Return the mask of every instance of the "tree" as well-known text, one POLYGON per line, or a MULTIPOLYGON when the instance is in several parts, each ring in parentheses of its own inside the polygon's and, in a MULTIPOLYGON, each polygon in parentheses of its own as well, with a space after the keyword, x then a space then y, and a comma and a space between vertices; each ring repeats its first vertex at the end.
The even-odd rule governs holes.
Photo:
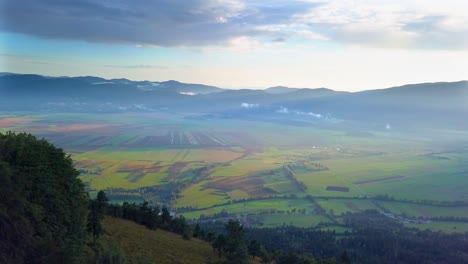
POLYGON ((351 263, 351 261, 346 250, 341 254, 341 255, 339 259, 339 263, 347 264, 351 263))
POLYGON ((256 256, 260 256, 261 252, 261 247, 260 243, 256 240, 251 240, 248 246, 248 252, 252 257, 253 259, 256 256))
POLYGON ((183 235, 181 236, 185 239, 189 240, 192 236, 192 231, 191 227, 187 224, 186 220, 183 216, 179 216, 171 220, 170 222, 171 224, 170 228, 171 226, 172 231, 183 235))
POLYGON ((100 190, 98 193, 95 201, 96 205, 96 209, 99 215, 100 215, 103 217, 107 212, 108 202, 109 200, 103 190, 100 190))
POLYGON ((221 253, 224 249, 225 248, 226 240, 225 236, 221 234, 219 234, 215 240, 214 240, 212 244, 213 250, 216 250, 218 252, 218 256, 221 257, 221 253))
POLYGON ((225 228, 227 232, 225 247, 226 257, 228 263, 247 263, 248 254, 247 249, 244 238, 244 231, 243 227, 238 220, 231 220, 226 223, 225 228))
POLYGON ((103 234, 103 229, 101 223, 101 221, 103 218, 100 214, 97 203, 91 202, 90 209, 89 214, 88 212, 87 226, 87 230, 89 234, 93 237, 93 244, 96 245, 96 242, 100 235, 103 234))
POLYGON ((161 212, 161 216, 162 224, 165 225, 169 225, 171 221, 171 216, 169 211, 167 207, 165 206, 164 205, 161 212))
POLYGON ((208 242, 211 247, 211 242, 214 240, 215 236, 215 234, 211 232, 208 232, 206 235, 206 239, 208 242))
POLYGON ((193 237, 199 237, 200 235, 200 227, 199 223, 197 223, 194 229, 193 233, 193 237))
POLYGON ((8 131, 5 135, 0 133, 0 259, 0 263, 80 263, 86 239, 86 215, 88 199, 84 186, 79 177, 79 172, 74 168, 71 158, 64 153, 62 149, 57 148, 45 140, 39 140, 29 134, 24 133, 16 134, 8 131))
POLYGON ((92 235, 93 239, 93 244, 95 245, 98 238, 102 235, 104 231, 101 223, 105 216, 107 209, 109 200, 106 195, 104 191, 100 190, 97 195, 96 199, 90 201, 89 210, 87 221, 87 229, 88 233, 92 235))

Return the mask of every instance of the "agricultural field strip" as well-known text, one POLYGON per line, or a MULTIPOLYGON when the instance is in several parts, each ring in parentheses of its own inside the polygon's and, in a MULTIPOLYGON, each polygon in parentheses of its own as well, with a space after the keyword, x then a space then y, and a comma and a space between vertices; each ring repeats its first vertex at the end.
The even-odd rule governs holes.
MULTIPOLYGON (((306 128, 295 128, 294 134, 297 135, 294 139, 301 140, 315 136, 320 137, 321 142, 312 143, 320 148, 320 153, 315 152, 309 148, 312 157, 317 157, 322 160, 334 160, 342 158, 357 157, 354 161, 360 164, 367 164, 371 161, 373 157, 379 157, 381 152, 389 152, 395 155, 405 154, 408 149, 415 147, 422 153, 438 153, 433 162, 438 164, 440 168, 432 174, 423 173, 418 167, 425 168, 428 163, 422 159, 415 163, 414 165, 410 162, 405 163, 405 171, 411 172, 415 176, 411 175, 406 180, 406 175, 399 172, 393 173, 393 175, 405 175, 404 184, 412 184, 423 191, 425 187, 423 183, 428 181, 424 179, 432 180, 431 184, 436 182, 437 173, 446 173, 444 168, 450 166, 452 175, 460 175, 455 178, 453 176, 453 183, 447 183, 447 187, 453 186, 465 186, 461 183, 456 181, 462 176, 466 174, 467 168, 466 163, 467 159, 467 148, 460 151, 423 151, 424 143, 412 142, 415 140, 404 140, 409 144, 407 148, 399 150, 391 145, 397 146, 401 145, 401 136, 396 135, 391 138, 389 137, 390 133, 386 133, 382 134, 376 133, 374 138, 362 140, 357 140, 350 141, 352 137, 343 137, 342 134, 334 132, 325 137, 322 130, 317 130, 306 128), (326 145, 334 141, 335 147, 326 147, 326 145), (358 153, 354 153, 351 149, 359 149, 358 153), (346 155, 346 151, 352 151, 346 155), (372 158, 366 162, 368 157, 372 158), (382 138, 387 136, 387 140, 382 138), (361 142, 366 142, 365 146, 361 142), (420 182, 423 178, 424 182, 420 182)), ((239 144, 235 144, 244 138, 226 136, 226 132, 219 129, 216 131, 211 130, 206 124, 190 124, 190 127, 185 127, 184 121, 175 120, 177 121, 159 119, 149 120, 146 118, 139 118, 143 115, 130 115, 125 117, 125 122, 131 125, 122 126, 125 131, 120 131, 116 134, 107 134, 107 132, 99 130, 95 127, 91 130, 79 130, 85 134, 80 135, 76 134, 75 136, 83 136, 83 138, 73 137, 75 133, 61 138, 60 143, 65 145, 69 142, 75 142, 75 145, 83 143, 87 145, 86 141, 90 141, 88 148, 97 147, 101 144, 111 144, 118 147, 120 142, 136 137, 131 135, 135 133, 141 138, 152 132, 155 125, 167 128, 163 133, 164 129, 157 128, 163 135, 171 130, 174 136, 175 131, 179 134, 178 143, 185 144, 188 140, 184 133, 190 133, 197 142, 201 141, 202 137, 197 131, 203 132, 208 137, 212 138, 210 142, 217 142, 218 147, 222 140, 219 136, 226 138, 226 144, 228 141, 231 146, 239 144), (138 123, 145 126, 148 129, 139 131, 134 129, 138 123), (96 134, 96 136, 86 135, 87 132, 96 134), (128 136, 122 136, 122 132, 123 132, 128 136), (106 137, 107 135, 112 137, 112 139, 106 137), (152 121, 151 125, 148 121, 152 121)), ((352 177, 342 174, 343 169, 349 169, 345 167, 335 170, 335 165, 330 166, 335 173, 333 175, 337 182, 341 182, 345 185, 356 189, 356 182, 363 181, 373 181, 366 184, 359 184, 365 188, 365 192, 371 195, 379 194, 385 194, 389 188, 382 188, 382 185, 399 179, 379 181, 377 175, 367 174, 359 175, 357 171, 352 177)), ((55 117, 43 116, 39 118, 33 118, 36 120, 33 125, 51 123, 63 124, 86 123, 88 119, 90 123, 103 122, 121 122, 119 119, 108 116, 97 118, 93 116, 85 115, 75 115, 75 117, 68 115, 56 115, 55 117), (57 123, 56 120, 65 120, 66 122, 57 123)), ((257 138, 261 131, 275 131, 275 125, 267 124, 258 124, 254 122, 249 122, 250 127, 256 126, 255 130, 257 135, 248 132, 245 137, 257 138)), ((293 160, 302 156, 306 153, 296 148, 290 152, 293 156, 288 158, 283 155, 284 149, 278 151, 275 158, 285 162, 293 160), (300 153, 298 156, 292 153, 300 153)), ((274 146, 276 142, 282 141, 283 136, 287 136, 286 134, 279 136, 273 133, 262 139, 262 144, 266 144, 274 146)), ((310 186, 310 182, 306 182, 309 188, 309 194, 313 194, 318 188, 322 188, 322 191, 316 194, 324 194, 323 189, 328 185, 333 185, 333 183, 328 183, 324 181, 315 186, 310 186)), ((235 131, 236 126, 240 127, 241 121, 231 121, 219 123, 226 125, 226 130, 235 131)), ((15 124, 15 128, 20 128, 28 132, 28 126, 33 129, 39 129, 45 133, 46 126, 34 128, 28 123, 15 124)), ((179 154, 173 153, 179 156, 176 162, 190 160, 191 153, 186 155, 183 152, 179 154)), ((110 170, 109 174, 103 176, 108 186, 112 177, 110 170)), ((269 153, 268 152, 260 154, 259 158, 263 160, 269 153)), ((247 159, 252 155, 250 154, 240 158, 239 161, 247 159)), ((388 192, 389 195, 399 196, 398 192, 388 192)), ((231 160, 228 164, 231 166, 239 166, 231 160)), ((382 178, 391 177, 392 174, 382 174, 382 178)), ((244 196, 240 191, 237 195, 234 189, 232 192, 234 196, 239 195, 244 196)), ((361 170, 373 170, 372 166, 368 168, 366 166, 361 170)), ((413 153, 407 157, 415 157, 417 153, 413 153)), ((73 152, 80 152, 75 146, 73 152)), ((396 186, 400 183, 393 183, 389 186, 396 186)), ((353 192, 346 196, 356 195, 357 193, 353 192)), ((255 153, 259 154, 262 152, 257 149, 255 153)), ((259 159, 250 161, 259 163, 259 159)), ((314 173, 306 177, 315 177, 314 173)), ((219 195, 216 192, 209 195, 219 195)), ((457 137, 464 138, 464 134, 457 137)), ((88 179, 94 176, 92 175, 87 176, 88 179)), ((430 156, 425 159, 430 161, 430 156)), ((80 127, 69 127, 75 129, 80 127)), ((391 171, 391 166, 387 169, 391 171)), ((292 145, 289 145, 290 150, 292 145)), ((111 131, 109 133, 116 133, 111 131)), ((288 144, 294 143, 292 141, 288 144)), ((128 147, 133 148, 133 146, 128 147)))
MULTIPOLYGON (((341 204, 339 208, 332 207, 326 209, 340 209, 335 213, 358 211, 369 209, 381 210, 381 206, 380 203, 393 204, 402 204, 410 206, 417 210, 418 207, 430 207, 435 210, 440 209, 457 211, 461 209, 465 210, 468 209, 468 205, 464 204, 458 205, 436 204, 420 203, 408 201, 390 201, 368 198, 362 198, 356 197, 350 198, 321 196, 315 197, 311 196, 314 200, 315 198, 321 207, 322 205, 322 201, 326 201, 341 204), (359 201, 358 205, 352 205, 359 201), (362 204, 362 202, 366 202, 368 204, 362 204)), ((231 202, 231 201, 202 208, 198 208, 190 210, 189 214, 209 211, 219 209, 215 212, 219 212, 224 209, 228 209, 234 205, 243 205, 251 203, 254 204, 257 202, 263 202, 267 203, 271 200, 271 206, 274 207, 274 203, 280 200, 288 200, 291 198, 277 197, 270 197, 272 198, 251 199, 244 201, 231 202)), ((269 212, 272 208, 264 208, 257 211, 247 211, 250 213, 269 212)), ((396 215, 401 215, 400 211, 393 209, 386 209, 390 212, 396 215)), ((416 214, 412 217, 429 217, 425 216, 416 214)), ((463 216, 465 215, 462 211, 457 214, 453 214, 463 216)), ((316 215, 316 213, 312 213, 309 211, 306 215, 316 215)), ((452 216, 452 214, 442 214, 444 216, 452 216)), ((288 208, 280 208, 283 209, 288 210, 288 208)), ((309 205, 316 205, 313 203, 309 205)), ((230 214, 229 210, 226 211, 230 214)), ((307 206, 305 204, 301 206, 307 206)))

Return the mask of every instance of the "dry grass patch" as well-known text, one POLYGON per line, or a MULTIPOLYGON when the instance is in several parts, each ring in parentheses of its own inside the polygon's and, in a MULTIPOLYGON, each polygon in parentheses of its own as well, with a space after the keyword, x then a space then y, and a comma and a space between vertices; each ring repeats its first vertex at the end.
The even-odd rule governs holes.
POLYGON ((219 259, 207 242, 196 239, 184 240, 180 235, 161 230, 154 231, 130 221, 111 217, 107 217, 103 223, 105 230, 105 234, 101 239, 106 243, 119 246, 126 253, 126 259, 128 263, 207 263, 208 259, 215 260, 219 259))

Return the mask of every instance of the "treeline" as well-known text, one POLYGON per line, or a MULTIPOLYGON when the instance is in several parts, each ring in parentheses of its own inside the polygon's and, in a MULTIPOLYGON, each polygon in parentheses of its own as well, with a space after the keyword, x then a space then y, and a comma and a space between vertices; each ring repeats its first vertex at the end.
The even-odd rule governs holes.
POLYGON ((183 216, 175 216, 175 214, 169 211, 167 207, 163 206, 162 208, 149 206, 147 202, 144 202, 140 204, 130 203, 125 202, 121 205, 117 204, 109 204, 107 210, 107 214, 111 216, 130 220, 143 225, 150 229, 154 230, 159 228, 162 229, 180 234, 186 239, 190 238, 192 234, 192 229, 183 216))
POLYGON ((302 169, 300 168, 306 169, 310 171, 320 171, 329 170, 329 167, 320 163, 315 162, 308 160, 302 160, 294 163, 291 163, 290 166, 292 169, 297 168, 302 169))
POLYGON ((461 207, 468 206, 468 202, 464 201, 439 201, 424 199, 417 200, 404 199, 400 199, 394 198, 394 197, 387 194, 382 194, 384 195, 377 195, 371 198, 366 197, 362 198, 355 198, 358 199, 370 199, 386 201, 390 201, 406 203, 410 203, 424 205, 436 206, 451 207, 461 207))
POLYGON ((257 201, 273 199, 279 198, 286 199, 297 199, 301 198, 298 195, 294 194, 285 194, 283 195, 270 195, 262 197, 252 197, 236 199, 232 199, 228 201, 223 203, 219 203, 214 205, 200 208, 201 207, 195 206, 178 207, 175 209, 179 212, 189 212, 199 210, 203 210, 218 207, 234 204, 247 202, 252 201, 257 201))
MULTIPOLYGON (((244 235, 245 231, 244 226, 238 220, 230 219, 225 223, 218 223, 218 229, 207 228, 199 223, 193 224, 189 224, 183 216, 175 216, 168 208, 163 206, 162 208, 149 206, 147 202, 139 204, 125 202, 121 205, 117 204, 106 204, 106 213, 111 216, 130 220, 154 230, 159 228, 168 231, 181 234, 184 239, 191 239, 192 237, 204 240, 217 252, 220 259, 217 263, 249 263, 249 259, 259 259, 265 263, 292 264, 299 263, 303 264, 348 263, 349 259, 347 255, 339 256, 338 258, 332 257, 317 259, 310 255, 306 256, 294 254, 292 251, 278 250, 274 250, 270 251, 255 238, 247 240, 244 235)), ((91 203, 98 204, 102 199, 99 191, 98 198, 91 203)))
MULTIPOLYGON (((245 236, 248 241, 257 240, 270 256, 283 255, 304 256, 323 261, 332 261, 350 263, 461 263, 468 263, 468 233, 455 233, 451 234, 405 227, 400 222, 386 217, 374 210, 371 210, 359 213, 350 213, 343 215, 344 224, 339 227, 347 229, 339 233, 329 230, 314 228, 302 228, 291 226, 284 226, 272 228, 245 228, 245 236)), ((221 232, 224 223, 217 221, 203 223, 202 228, 210 232, 221 232)))
POLYGON ((317 258, 339 257, 345 250, 351 261, 361 263, 468 263, 468 233, 462 234, 448 234, 439 232, 423 231, 412 228, 407 228, 397 221, 388 218, 375 211, 367 211, 360 213, 344 215, 344 226, 350 230, 340 234, 330 231, 292 227, 285 227, 258 229, 248 229, 247 238, 255 238, 265 246, 269 251, 282 250, 299 255, 311 255, 317 258))
POLYGON ((289 166, 290 165, 283 165, 283 168, 287 177, 295 184, 298 189, 304 192, 308 191, 307 190, 307 185, 303 182, 297 179, 296 175, 294 173, 289 166))

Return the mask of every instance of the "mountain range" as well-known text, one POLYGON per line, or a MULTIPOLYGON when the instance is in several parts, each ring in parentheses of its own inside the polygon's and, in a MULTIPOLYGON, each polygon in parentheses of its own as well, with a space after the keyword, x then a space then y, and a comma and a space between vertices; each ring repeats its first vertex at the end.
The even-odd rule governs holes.
POLYGON ((311 123, 329 123, 345 121, 364 122, 368 124, 382 123, 421 124, 439 123, 443 125, 466 128, 468 120, 468 81, 413 84, 390 88, 357 92, 344 92, 323 88, 293 88, 280 86, 259 90, 245 89, 233 90, 200 84, 190 84, 173 81, 158 82, 144 81, 133 81, 126 79, 106 79, 98 77, 51 77, 29 74, 0 73, 0 111, 42 111, 65 112, 123 112, 134 111, 143 112, 166 111, 200 117, 207 116, 229 118, 257 118, 273 120, 298 120, 311 123))

